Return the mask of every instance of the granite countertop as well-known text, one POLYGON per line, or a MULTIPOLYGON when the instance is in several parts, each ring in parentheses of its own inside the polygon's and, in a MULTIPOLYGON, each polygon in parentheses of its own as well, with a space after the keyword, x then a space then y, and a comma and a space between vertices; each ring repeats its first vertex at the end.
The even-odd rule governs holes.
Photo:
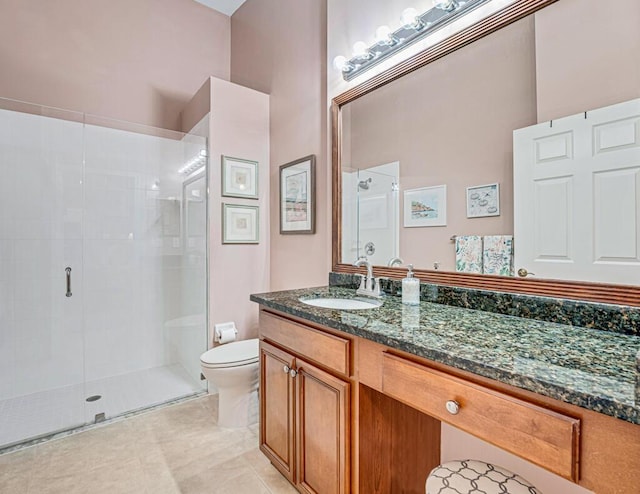
POLYGON ((633 423, 640 423, 640 337, 529 319, 427 302, 414 306, 402 305, 400 297, 385 297, 382 307, 365 310, 339 310, 314 307, 301 302, 299 298, 330 297, 356 298, 355 290, 336 287, 320 287, 251 295, 251 300, 270 308, 438 362, 633 423))

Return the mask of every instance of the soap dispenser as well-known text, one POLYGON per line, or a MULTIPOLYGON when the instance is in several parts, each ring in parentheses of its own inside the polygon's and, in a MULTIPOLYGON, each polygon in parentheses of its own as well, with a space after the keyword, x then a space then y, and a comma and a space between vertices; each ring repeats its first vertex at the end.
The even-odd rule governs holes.
POLYGON ((420 301, 420 283, 419 279, 414 277, 413 269, 413 265, 409 263, 408 268, 407 278, 402 279, 402 303, 409 305, 418 305, 420 301))

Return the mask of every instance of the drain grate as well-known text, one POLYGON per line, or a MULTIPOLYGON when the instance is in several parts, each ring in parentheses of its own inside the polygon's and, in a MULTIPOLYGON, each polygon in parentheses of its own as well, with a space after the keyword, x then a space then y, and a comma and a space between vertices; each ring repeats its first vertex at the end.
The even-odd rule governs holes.
POLYGON ((93 395, 86 398, 86 402, 94 402, 101 399, 103 397, 100 395, 93 395))

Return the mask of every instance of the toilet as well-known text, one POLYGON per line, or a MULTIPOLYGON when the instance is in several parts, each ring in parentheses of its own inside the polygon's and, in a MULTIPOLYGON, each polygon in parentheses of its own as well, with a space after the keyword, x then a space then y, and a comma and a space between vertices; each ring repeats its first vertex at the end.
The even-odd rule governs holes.
POLYGON ((245 427, 257 422, 258 408, 257 394, 259 379, 259 342, 257 338, 224 344, 211 349, 200 356, 202 372, 208 382, 217 388, 219 393, 218 414, 218 425, 222 427, 245 427))

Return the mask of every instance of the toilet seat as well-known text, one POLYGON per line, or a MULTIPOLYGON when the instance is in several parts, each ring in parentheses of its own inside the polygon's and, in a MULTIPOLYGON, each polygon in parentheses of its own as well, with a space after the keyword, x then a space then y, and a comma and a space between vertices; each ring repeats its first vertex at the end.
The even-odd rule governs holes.
POLYGON ((226 344, 213 348, 202 354, 200 359, 203 367, 214 369, 221 368, 238 367, 257 363, 259 359, 259 343, 258 339, 250 339, 226 344))

